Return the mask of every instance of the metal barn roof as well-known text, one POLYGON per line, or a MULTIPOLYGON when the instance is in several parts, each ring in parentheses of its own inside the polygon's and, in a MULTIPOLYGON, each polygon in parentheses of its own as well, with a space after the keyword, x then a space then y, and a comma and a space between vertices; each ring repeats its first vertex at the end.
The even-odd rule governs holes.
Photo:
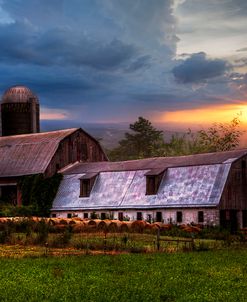
POLYGON ((58 147, 60 142, 66 137, 79 129, 73 127, 73 129, 69 129, 49 132, 30 134, 19 135, 0 137, 0 177, 5 177, 27 175, 36 174, 45 172, 46 169, 56 151, 58 147))
POLYGON ((112 171, 99 173, 91 192, 90 197, 80 197, 80 180, 85 174, 79 174, 65 175, 61 183, 56 197, 53 203, 52 211, 69 210, 86 210, 109 209, 141 209, 185 207, 208 207, 217 206, 220 200, 222 193, 231 166, 230 162, 225 164, 202 165, 182 167, 174 167, 168 168, 166 173, 164 173, 159 189, 156 195, 145 195, 146 191, 146 178, 145 174, 150 170, 149 169, 132 171, 112 171))
MULTIPOLYGON (((114 171, 126 171, 149 170, 153 170, 153 174, 157 174, 163 170, 173 167, 181 167, 190 166, 205 165, 220 164, 228 162, 230 163, 238 159, 247 154, 247 149, 238 150, 221 152, 198 154, 185 156, 167 157, 159 157, 136 160, 123 161, 117 162, 105 162, 83 163, 77 163, 70 167, 63 169, 62 173, 65 175, 70 174, 75 174, 114 171)), ((149 172, 151 176, 152 171, 149 172)))

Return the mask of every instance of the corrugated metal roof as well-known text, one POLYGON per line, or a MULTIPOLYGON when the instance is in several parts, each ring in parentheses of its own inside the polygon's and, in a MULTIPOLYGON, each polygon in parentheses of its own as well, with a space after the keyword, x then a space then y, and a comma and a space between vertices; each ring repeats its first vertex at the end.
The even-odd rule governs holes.
POLYGON ((168 157, 160 157, 137 160, 124 161, 118 162, 106 162, 84 163, 79 163, 67 169, 62 170, 64 175, 70 174, 74 174, 109 171, 125 171, 150 170, 159 170, 163 169, 164 170, 170 167, 179 167, 188 166, 203 165, 220 164, 226 162, 230 163, 247 154, 247 149, 243 149, 239 150, 221 152, 211 153, 198 154, 186 156, 168 157))
POLYGON ((0 137, 0 177, 5 177, 27 175, 41 173, 45 172, 46 169, 56 151, 58 147, 60 142, 66 137, 79 129, 74 128, 70 129, 48 132, 31 134, 27 134, 11 136, 0 137))
POLYGON ((156 208, 189 207, 208 207, 218 205, 231 165, 232 164, 215 164, 213 165, 201 165, 185 167, 179 167, 169 168, 163 176, 159 189, 156 195, 146 195, 146 178, 145 174, 150 170, 147 169, 143 170, 129 171, 101 172, 98 176, 91 192, 90 197, 83 198, 79 197, 80 193, 80 179, 84 174, 65 175, 61 183, 56 197, 53 204, 53 210, 78 210, 115 209, 133 209, 156 208))

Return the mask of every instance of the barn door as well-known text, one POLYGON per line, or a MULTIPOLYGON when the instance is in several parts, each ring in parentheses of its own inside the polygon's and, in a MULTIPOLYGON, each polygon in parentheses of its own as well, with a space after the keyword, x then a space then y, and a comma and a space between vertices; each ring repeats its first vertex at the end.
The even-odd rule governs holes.
POLYGON ((221 210, 220 213, 220 224, 222 227, 227 229, 231 231, 231 233, 233 233, 237 231, 238 227, 237 210, 221 210))

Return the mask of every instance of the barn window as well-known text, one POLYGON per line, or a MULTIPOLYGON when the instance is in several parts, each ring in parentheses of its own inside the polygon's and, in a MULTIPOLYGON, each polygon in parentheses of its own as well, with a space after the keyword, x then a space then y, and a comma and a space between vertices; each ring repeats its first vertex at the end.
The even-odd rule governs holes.
POLYGON ((123 212, 119 212, 118 215, 118 220, 123 221, 123 212))
POLYGON ((202 211, 198 211, 198 223, 203 223, 204 221, 204 212, 202 211))
POLYGON ((83 217, 85 218, 83 219, 87 219, 88 217, 88 213, 84 213, 83 217))
POLYGON ((162 212, 156 212, 156 221, 158 222, 162 222, 162 212))
POLYGON ((72 214, 70 213, 68 213, 67 216, 67 218, 72 218, 72 214))
POLYGON ((146 176, 146 195, 153 195, 157 194, 159 187, 160 184, 163 176, 164 175, 164 171, 155 169, 153 170, 151 170, 145 174, 146 176))
POLYGON ((107 213, 103 212, 101 214, 101 220, 105 220, 106 218, 106 214, 107 213))
POLYGON ((142 212, 137 212, 137 220, 142 220, 142 212))
POLYGON ((178 223, 182 223, 183 218, 183 214, 182 211, 177 211, 176 215, 177 217, 176 216, 177 220, 176 218, 177 222, 178 223))
POLYGON ((155 176, 147 176, 146 179, 146 195, 154 195, 155 193, 155 176))
POLYGON ((94 184, 97 176, 97 174, 88 173, 80 178, 80 197, 89 197, 94 184))
POLYGON ((90 195, 90 179, 83 179, 82 181, 81 179, 80 195, 80 197, 89 197, 90 195))

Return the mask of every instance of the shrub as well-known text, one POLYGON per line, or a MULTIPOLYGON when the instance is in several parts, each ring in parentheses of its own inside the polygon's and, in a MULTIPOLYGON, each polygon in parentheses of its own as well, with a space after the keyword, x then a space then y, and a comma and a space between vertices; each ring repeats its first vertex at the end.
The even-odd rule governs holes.
POLYGON ((37 231, 36 243, 39 244, 43 244, 47 242, 49 231, 49 226, 45 221, 43 218, 42 220, 37 223, 37 227, 36 231, 37 231))
POLYGON ((70 241, 72 236, 71 229, 70 227, 66 227, 68 228, 61 234, 56 235, 53 239, 53 240, 49 242, 49 246, 54 247, 64 247, 68 245, 70 241))

